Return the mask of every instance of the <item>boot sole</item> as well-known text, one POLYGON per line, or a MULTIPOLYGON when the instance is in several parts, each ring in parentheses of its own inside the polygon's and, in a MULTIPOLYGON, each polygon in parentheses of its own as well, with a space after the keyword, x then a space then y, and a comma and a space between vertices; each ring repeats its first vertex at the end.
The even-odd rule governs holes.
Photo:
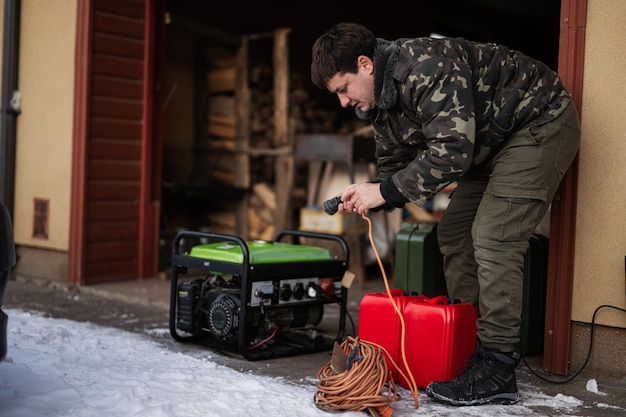
POLYGON ((466 406, 490 404, 511 405, 517 403, 518 399, 518 393, 500 393, 487 397, 477 398, 469 400, 452 399, 441 395, 433 391, 427 387, 426 394, 430 397, 442 403, 455 406, 466 406))

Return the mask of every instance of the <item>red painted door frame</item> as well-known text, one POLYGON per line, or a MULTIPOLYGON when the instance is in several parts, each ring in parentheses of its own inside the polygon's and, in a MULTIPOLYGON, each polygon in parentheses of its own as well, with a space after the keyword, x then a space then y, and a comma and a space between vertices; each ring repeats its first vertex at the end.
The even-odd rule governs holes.
POLYGON ((68 260, 68 285, 80 285, 84 282, 85 228, 85 209, 84 205, 86 169, 85 165, 87 126, 89 79, 91 64, 89 52, 91 48, 91 38, 88 34, 91 26, 91 20, 92 0, 86 0, 77 2, 77 29, 76 34, 75 77, 73 132, 72 169, 70 211, 70 222, 68 260))
MULTIPOLYGON (((573 291, 573 281, 578 173, 578 155, 565 176, 552 204, 549 253, 544 342, 544 370, 558 374, 567 375, 568 369, 570 345, 571 311, 573 291)), ((582 104, 584 42, 586 22, 587 0, 562 0, 561 5, 558 71, 566 86, 572 95, 574 103, 580 113, 582 104)))
POLYGON ((142 182, 140 202, 140 212, 142 216, 140 223, 139 258, 139 268, 138 275, 142 278, 155 277, 158 271, 160 220, 161 180, 162 132, 160 123, 162 119, 157 112, 161 102, 159 82, 161 78, 163 51, 163 0, 146 0, 146 10, 144 66, 144 126, 142 134, 142 182))

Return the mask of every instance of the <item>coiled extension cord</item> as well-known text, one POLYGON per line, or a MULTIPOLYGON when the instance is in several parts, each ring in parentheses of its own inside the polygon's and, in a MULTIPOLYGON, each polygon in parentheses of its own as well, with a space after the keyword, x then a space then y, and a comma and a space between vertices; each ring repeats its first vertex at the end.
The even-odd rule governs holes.
POLYGON ((373 229, 371 220, 364 213, 360 215, 368 224, 368 236, 382 274, 387 294, 400 320, 401 326, 401 350, 403 363, 408 375, 403 372, 383 347, 377 344, 349 336, 340 346, 344 354, 354 360, 344 369, 336 369, 332 359, 318 371, 318 388, 314 398, 316 406, 325 411, 335 411, 339 410, 358 411, 368 410, 370 414, 385 417, 390 417, 394 411, 390 404, 401 399, 385 360, 387 358, 408 384, 414 400, 416 410, 418 406, 418 389, 413 376, 410 372, 405 352, 405 325, 403 317, 392 296, 386 272, 373 238, 373 229))

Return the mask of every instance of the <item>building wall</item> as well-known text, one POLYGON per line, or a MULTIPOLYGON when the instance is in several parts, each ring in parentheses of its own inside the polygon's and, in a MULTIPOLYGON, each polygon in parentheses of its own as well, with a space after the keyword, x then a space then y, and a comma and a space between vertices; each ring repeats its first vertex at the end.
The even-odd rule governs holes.
MULTIPOLYGON (((622 0, 589 0, 585 44, 583 95, 582 102, 582 140, 579 156, 579 180, 574 275, 574 286, 572 320, 590 323, 594 312, 599 305, 606 304, 622 308, 626 307, 625 298, 626 214, 626 166, 623 159, 626 154, 626 85, 623 80, 626 66, 626 56, 622 53, 624 40, 626 36, 626 3, 622 0)), ((597 316, 597 322, 611 326, 626 328, 626 314, 612 309, 605 309, 597 316)))
POLYGON ((30 247, 51 249, 64 252, 68 251, 72 153, 74 75, 77 0, 56 0, 52 2, 37 0, 22 0, 21 5, 19 75, 19 88, 22 99, 22 111, 17 120, 16 157, 16 178, 14 220, 14 231, 16 244, 30 247), (49 200, 48 238, 33 237, 34 199, 49 200))

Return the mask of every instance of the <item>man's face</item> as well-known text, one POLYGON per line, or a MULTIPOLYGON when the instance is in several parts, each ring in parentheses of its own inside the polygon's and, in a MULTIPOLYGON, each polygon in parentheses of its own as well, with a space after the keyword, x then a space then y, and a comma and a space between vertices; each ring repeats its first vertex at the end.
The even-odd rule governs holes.
POLYGON ((328 90, 337 95, 343 108, 350 106, 358 108, 363 112, 367 112, 375 107, 374 93, 373 62, 368 58, 363 56, 359 58, 359 64, 357 73, 338 73, 329 80, 327 84, 328 90))

